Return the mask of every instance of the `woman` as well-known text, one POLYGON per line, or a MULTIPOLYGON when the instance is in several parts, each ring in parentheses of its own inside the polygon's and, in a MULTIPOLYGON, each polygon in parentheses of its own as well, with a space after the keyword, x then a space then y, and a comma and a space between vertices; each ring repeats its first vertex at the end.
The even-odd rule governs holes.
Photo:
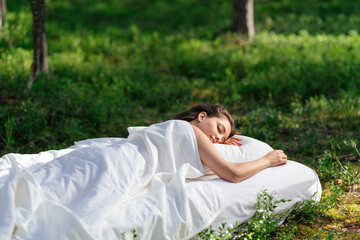
POLYGON ((192 108, 175 116, 174 119, 183 120, 187 121, 192 125, 196 138, 198 146, 200 157, 203 163, 222 179, 232 182, 239 182, 247 178, 268 167, 286 164, 287 160, 287 157, 282 150, 275 150, 258 159, 251 162, 233 164, 226 161, 213 146, 213 143, 222 143, 236 145, 241 145, 238 138, 231 138, 235 135, 234 121, 229 112, 224 109, 220 106, 211 104, 204 104, 192 108))
POLYGON ((127 138, 107 138, 83 140, 66 149, 49 151, 36 154, 8 154, 0 158, 0 239, 123 239, 123 233, 130 234, 128 239, 132 239, 132 232, 134 228, 140 239, 188 239, 208 225, 222 210, 227 201, 223 191, 208 182, 196 181, 188 184, 185 179, 196 179, 204 175, 203 164, 207 165, 219 177, 232 182, 240 181, 267 167, 286 163, 286 156, 280 151, 274 151, 259 159, 249 163, 232 164, 223 159, 212 143, 227 143, 239 145, 239 141, 229 138, 235 134, 233 120, 228 112, 219 106, 207 104, 198 106, 178 115, 172 120, 152 125, 146 128, 132 132, 127 138))

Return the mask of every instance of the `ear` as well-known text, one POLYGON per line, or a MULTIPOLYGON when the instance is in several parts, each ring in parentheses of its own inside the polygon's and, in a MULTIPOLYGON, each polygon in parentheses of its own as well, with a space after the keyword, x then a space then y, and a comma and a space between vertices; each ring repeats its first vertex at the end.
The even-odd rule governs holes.
POLYGON ((197 118, 198 122, 200 122, 207 117, 207 113, 203 111, 204 112, 201 112, 199 113, 197 118))

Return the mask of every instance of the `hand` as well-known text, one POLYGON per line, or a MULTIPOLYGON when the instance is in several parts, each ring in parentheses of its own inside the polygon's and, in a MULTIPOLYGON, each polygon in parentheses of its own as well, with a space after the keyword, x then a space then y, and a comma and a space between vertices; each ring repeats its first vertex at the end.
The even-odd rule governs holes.
POLYGON ((264 156, 264 158, 268 160, 269 166, 275 166, 288 163, 287 162, 287 157, 282 150, 273 150, 264 156))
POLYGON ((227 138, 229 139, 225 140, 223 144, 231 145, 242 146, 241 139, 236 137, 231 137, 233 138, 227 138))

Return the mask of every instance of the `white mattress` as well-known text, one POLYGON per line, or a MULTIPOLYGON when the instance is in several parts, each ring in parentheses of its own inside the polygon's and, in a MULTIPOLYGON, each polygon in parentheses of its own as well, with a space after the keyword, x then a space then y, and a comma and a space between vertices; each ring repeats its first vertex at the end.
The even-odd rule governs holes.
POLYGON ((315 194, 316 194, 313 200, 320 201, 321 193, 321 185, 315 172, 311 169, 304 165, 294 161, 288 161, 287 165, 265 169, 254 176, 239 183, 231 183, 218 178, 209 180, 207 180, 208 184, 212 184, 216 187, 221 188, 227 197, 228 201, 220 215, 215 219, 211 225, 215 229, 223 223, 226 223, 235 225, 236 222, 242 223, 249 219, 254 213, 258 197, 262 190, 266 190, 278 200, 282 199, 291 200, 290 202, 279 204, 278 211, 291 208, 298 202, 309 200, 315 194))

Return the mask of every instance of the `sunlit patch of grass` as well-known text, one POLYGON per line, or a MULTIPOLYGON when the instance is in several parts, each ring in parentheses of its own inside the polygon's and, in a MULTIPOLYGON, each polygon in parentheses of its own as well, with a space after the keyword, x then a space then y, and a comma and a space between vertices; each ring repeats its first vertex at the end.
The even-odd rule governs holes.
MULTIPOLYGON (((322 224, 319 224, 315 222, 310 225, 301 224, 297 224, 297 230, 295 235, 293 239, 333 239, 334 235, 334 233, 332 231, 328 230, 322 228, 322 224)), ((273 239, 277 239, 276 237, 273 239)))
MULTIPOLYGON (((1 67, 0 76, 2 75, 6 77, 8 82, 12 82, 13 80, 19 78, 23 78, 21 79, 27 78, 30 71, 30 67, 33 59, 32 56, 32 51, 21 48, 13 48, 6 51, 6 54, 1 54, 0 57, 0 63, 1 67)), ((3 85, 2 87, 0 85, 0 89, 1 88, 6 86, 3 85)))
MULTIPOLYGON (((338 195, 338 198, 325 208, 321 207, 323 201, 330 196, 330 188, 324 189, 322 199, 319 206, 320 214, 316 214, 316 218, 309 221, 301 222, 293 221, 287 222, 281 227, 276 236, 270 239, 284 239, 279 237, 281 232, 289 232, 295 225, 297 229, 292 239, 360 239, 359 224, 359 217, 358 211, 360 206, 358 201, 359 193, 354 193, 352 192, 338 195)), ((325 203, 326 206, 329 203, 325 203)))
POLYGON ((31 49, 32 45, 31 44, 32 35, 31 34, 32 24, 31 26, 32 21, 32 17, 30 9, 27 11, 21 11, 13 12, 9 11, 6 16, 6 21, 2 29, 0 45, 0 53, 6 49, 11 47, 31 49))

